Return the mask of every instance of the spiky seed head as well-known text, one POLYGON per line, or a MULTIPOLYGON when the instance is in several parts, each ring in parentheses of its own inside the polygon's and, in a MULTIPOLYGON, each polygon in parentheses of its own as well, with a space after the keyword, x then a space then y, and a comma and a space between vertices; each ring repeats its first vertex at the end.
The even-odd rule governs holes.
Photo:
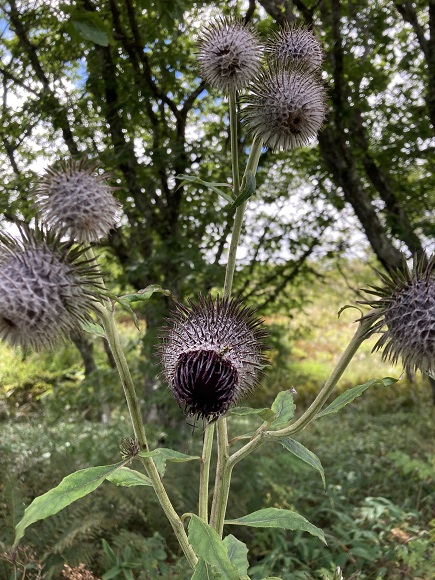
POLYGON ((425 258, 415 259, 411 270, 404 260, 402 268, 395 271, 388 275, 378 273, 383 283, 381 287, 371 286, 365 291, 377 298, 373 300, 360 301, 373 309, 362 318, 373 322, 368 335, 380 332, 381 336, 375 345, 373 350, 382 350, 382 358, 396 364, 400 358, 404 367, 409 370, 419 370, 435 378, 435 255, 429 259, 425 258))
POLYGON ((72 332, 80 329, 81 323, 89 319, 90 312, 95 308, 95 299, 98 295, 99 286, 97 281, 100 274, 83 256, 83 248, 72 246, 72 242, 62 242, 59 236, 45 233, 40 227, 33 230, 21 228, 18 240, 5 233, 0 234, 0 339, 6 341, 13 346, 30 347, 38 351, 53 346, 72 332))
POLYGON ((264 357, 266 332, 262 326, 262 321, 254 315, 254 311, 233 299, 204 297, 200 295, 197 303, 189 302, 189 308, 179 304, 163 333, 163 342, 160 348, 160 356, 164 375, 179 406, 183 408, 187 415, 193 416, 197 419, 213 420, 226 413, 229 408, 257 386, 268 360, 264 357))
POLYGON ((280 69, 271 69, 263 73, 256 81, 250 85, 250 92, 244 96, 243 100, 246 105, 242 112, 244 122, 250 132, 262 139, 264 144, 273 149, 289 150, 307 144, 315 137, 322 126, 325 116, 325 91, 318 78, 305 69, 297 67, 290 70, 280 69))
POLYGON ((270 58, 281 66, 286 66, 295 64, 303 66, 312 71, 318 70, 321 66, 323 58, 323 53, 321 45, 313 31, 303 26, 287 25, 276 32, 266 46, 266 51, 270 58))
POLYGON ((58 230, 80 242, 88 242, 97 241, 106 237, 115 225, 120 206, 112 194, 113 188, 107 183, 108 175, 97 173, 98 163, 92 163, 84 159, 77 161, 71 159, 60 163, 60 168, 49 168, 38 184, 35 193, 36 205, 42 219, 50 228, 58 230))
POLYGON ((200 35, 198 42, 199 53, 198 57, 201 74, 204 80, 213 87, 225 93, 243 89, 257 74, 261 65, 262 49, 259 41, 252 29, 241 22, 223 18, 219 18, 207 26, 200 35))

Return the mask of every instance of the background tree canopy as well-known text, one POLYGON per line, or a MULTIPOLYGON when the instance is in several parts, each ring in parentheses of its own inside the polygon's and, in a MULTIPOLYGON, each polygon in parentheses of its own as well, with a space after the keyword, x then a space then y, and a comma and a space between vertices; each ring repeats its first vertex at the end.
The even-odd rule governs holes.
MULTIPOLYGON (((225 245, 233 216, 214 192, 196 185, 179 186, 176 174, 197 173, 203 179, 224 183, 230 180, 226 103, 216 94, 207 91, 197 73, 195 42, 200 26, 223 9, 217 3, 156 0, 69 0, 61 2, 11 0, 0 4, 2 104, 0 156, 2 169, 0 207, 4 222, 30 218, 34 214, 28 196, 42 167, 66 156, 98 158, 105 169, 111 171, 123 209, 122 223, 107 242, 111 254, 121 266, 120 282, 138 289, 155 282, 169 288, 179 297, 222 284, 225 245)), ((397 266, 401 259, 399 248, 408 255, 421 252, 433 235, 434 178, 431 168, 434 157, 435 104, 435 4, 431 1, 341 0, 254 0, 247 2, 227 2, 223 12, 255 22, 264 36, 279 25, 296 22, 312 26, 324 44, 325 58, 324 81, 329 91, 329 113, 317 146, 279 155, 263 152, 256 201, 245 226, 245 255, 236 290, 264 306, 285 293, 298 276, 309 271, 308 260, 311 255, 345 251, 357 238, 349 235, 358 225, 383 267, 397 266)), ((250 139, 241 138, 241 156, 245 155, 250 139)))

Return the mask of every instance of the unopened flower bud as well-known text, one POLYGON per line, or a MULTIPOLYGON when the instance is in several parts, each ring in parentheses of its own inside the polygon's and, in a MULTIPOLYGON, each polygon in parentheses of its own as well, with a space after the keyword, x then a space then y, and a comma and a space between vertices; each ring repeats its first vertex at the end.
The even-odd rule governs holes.
POLYGON ((308 70, 313 71, 318 70, 322 64, 323 54, 322 48, 315 34, 310 30, 305 27, 298 27, 293 25, 285 27, 276 32, 271 40, 266 46, 266 52, 280 66, 296 65, 305 66, 308 70))
POLYGON ((113 188, 107 184, 107 175, 96 173, 98 164, 88 162, 84 160, 78 161, 70 160, 60 164, 60 169, 49 168, 39 183, 36 190, 36 206, 45 223, 52 229, 63 232, 79 242, 88 242, 97 241, 106 237, 115 224, 119 206, 112 193, 113 188))
POLYGON ((46 234, 41 230, 21 229, 21 239, 16 239, 6 234, 0 234, 0 339, 8 342, 13 346, 30 347, 37 350, 51 347, 74 331, 79 330, 82 322, 88 320, 95 303, 94 299, 98 294, 98 284, 96 280, 100 273, 83 256, 83 249, 77 246, 73 247, 71 242, 61 242, 58 236, 46 234))
POLYGON ((378 299, 359 302, 371 306, 372 310, 364 318, 372 321, 372 326, 368 334, 382 333, 373 350, 382 350, 382 359, 391 361, 394 365, 400 359, 406 369, 412 371, 419 370, 435 378, 435 255, 428 259, 415 259, 413 269, 409 269, 408 265, 404 261, 403 268, 388 275, 379 274, 383 283, 383 287, 373 286, 365 291, 373 295, 378 299))
POLYGON ((164 330, 164 341, 160 349, 160 355, 165 377, 178 404, 189 415, 207 420, 213 420, 226 413, 229 408, 257 386, 267 361, 263 354, 266 349, 263 341, 266 335, 261 322, 250 308, 244 307, 236 300, 205 297, 200 296, 198 303, 186 307, 180 304, 164 330))
POLYGON ((288 150, 308 144, 315 137, 322 126, 325 116, 325 91, 318 78, 305 69, 299 67, 290 70, 280 69, 272 69, 262 74, 255 82, 250 85, 250 93, 243 98, 246 105, 242 112, 243 119, 249 131, 263 140, 263 144, 273 149, 288 150))
POLYGON ((200 36, 198 44, 199 48, 199 61, 201 73, 205 81, 215 88, 225 93, 243 89, 257 74, 261 64, 262 50, 259 42, 256 36, 249 27, 237 21, 221 18, 206 27, 200 36))

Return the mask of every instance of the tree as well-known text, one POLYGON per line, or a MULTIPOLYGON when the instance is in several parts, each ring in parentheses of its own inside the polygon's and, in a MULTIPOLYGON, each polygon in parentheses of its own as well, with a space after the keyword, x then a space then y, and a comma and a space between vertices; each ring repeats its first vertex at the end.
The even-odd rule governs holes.
MULTIPOLYGON (((124 213, 123 225, 107 240, 111 251, 122 266, 122 283, 138 288, 160 282, 180 298, 196 289, 206 290, 222 283, 221 263, 233 216, 210 188, 179 184, 176 175, 197 172, 202 179, 228 182, 228 148, 218 145, 227 132, 226 106, 215 94, 205 91, 197 73, 194 28, 217 10, 211 1, 188 6, 180 0, 171 4, 171 10, 163 0, 71 0, 54 7, 41 2, 23 3, 12 0, 2 4, 3 29, 1 74, 3 95, 0 155, 5 169, 0 198, 1 209, 8 220, 33 216, 27 193, 35 181, 35 159, 54 160, 57 156, 86 154, 100 159, 104 167, 112 171, 124 213)), ((325 253, 343 245, 342 239, 325 247, 328 231, 350 205, 377 258, 388 269, 401 261, 400 248, 409 254, 422 252, 426 240, 433 235, 432 219, 434 177, 431 171, 433 129, 430 122, 434 4, 366 0, 362 2, 267 0, 252 2, 244 15, 237 4, 224 10, 256 21, 265 36, 276 26, 300 21, 314 27, 325 48, 326 82, 329 88, 330 112, 316 148, 297 150, 285 155, 262 154, 257 196, 263 231, 247 223, 247 257, 237 290, 245 297, 280 297, 298 275, 309 272, 308 257, 320 249, 325 253), (298 215, 290 211, 291 206, 302 202, 312 209, 298 215), (411 24, 403 31, 403 18, 411 24)), ((150 309, 148 322, 157 322, 161 314, 150 309)), ((240 144, 242 158, 249 142, 242 139, 240 144)))

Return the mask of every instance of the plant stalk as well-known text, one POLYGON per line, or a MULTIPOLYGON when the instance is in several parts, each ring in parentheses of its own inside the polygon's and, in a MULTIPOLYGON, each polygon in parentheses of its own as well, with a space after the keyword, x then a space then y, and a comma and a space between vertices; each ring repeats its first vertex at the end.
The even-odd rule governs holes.
MULTIPOLYGON (((135 437, 142 451, 149 451, 144 425, 133 381, 121 343, 114 317, 114 307, 110 301, 106 299, 105 304, 97 303, 97 307, 112 354, 114 358, 124 391, 135 437)), ((163 485, 159 474, 152 458, 140 458, 151 481, 155 492, 185 555, 191 566, 195 569, 198 559, 188 541, 186 532, 180 518, 173 507, 171 502, 163 485)), ((95 255, 90 247, 86 253, 89 260, 96 263, 95 255)))
POLYGON ((215 424, 211 422, 205 429, 202 455, 201 459, 200 472, 199 495, 199 517, 208 524, 208 512, 209 490, 209 473, 215 426, 215 424))
POLYGON ((359 322, 358 327, 354 335, 331 374, 314 401, 298 420, 289 426, 279 430, 266 432, 266 438, 280 438, 292 435, 304 429, 316 417, 331 394, 334 388, 361 345, 367 337, 367 332, 371 325, 371 320, 363 320, 359 322))
MULTIPOLYGON (((231 469, 228 473, 227 464, 229 453, 228 435, 226 419, 225 417, 217 421, 217 429, 218 451, 214 493, 211 514, 210 523, 222 536, 223 525, 228 499, 231 475, 231 469)), ((230 245, 223 294, 225 298, 231 296, 236 260, 237 250, 239 243, 244 215, 247 201, 245 202, 236 209, 230 245)), ((249 170, 255 175, 257 170, 262 148, 262 139, 254 137, 243 180, 242 181, 242 188, 246 182, 246 176, 249 170)), ((234 162, 238 162, 238 157, 233 150, 237 144, 237 139, 232 136, 237 130, 237 123, 235 119, 231 117, 231 107, 230 109, 230 122, 232 134, 231 142, 233 147, 232 151, 233 167, 233 176, 234 174, 234 162)))

